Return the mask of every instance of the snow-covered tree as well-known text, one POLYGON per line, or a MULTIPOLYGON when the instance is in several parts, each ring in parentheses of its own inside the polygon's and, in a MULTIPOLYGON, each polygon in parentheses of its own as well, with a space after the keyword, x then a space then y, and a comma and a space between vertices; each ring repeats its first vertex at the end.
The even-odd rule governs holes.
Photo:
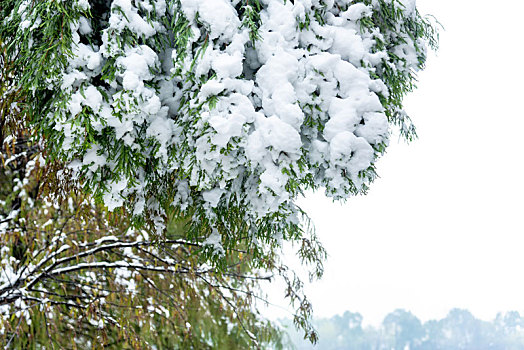
MULTIPOLYGON (((27 141, 25 125, 16 125, 6 118, 2 131, 12 131, 6 138, 0 153, 0 234, 0 343, 3 348, 23 349, 44 348, 76 348, 83 349, 109 347, 113 349, 172 348, 175 343, 177 349, 245 349, 254 346, 281 348, 281 332, 270 323, 261 318, 254 300, 260 297, 258 283, 269 279, 270 275, 252 270, 248 252, 237 249, 228 255, 227 267, 217 270, 199 263, 198 253, 202 246, 184 239, 183 223, 177 220, 168 227, 165 240, 155 239, 145 230, 133 230, 126 215, 108 215, 106 210, 80 191, 70 188, 67 200, 57 201, 51 194, 56 183, 52 179, 57 169, 43 164, 36 146, 27 141)), ((17 116, 16 108, 3 116, 17 116)))
MULTIPOLYGON (((4 119, 26 121, 25 139, 38 154, 31 164, 53 169, 49 198, 68 198, 74 190, 108 209, 110 216, 129 218, 134 232, 147 232, 153 241, 167 242, 174 226, 186 244, 197 246, 196 267, 208 266, 223 273, 238 250, 246 251, 251 271, 274 271, 288 282, 288 295, 298 308, 297 324, 305 328, 312 341, 316 338, 307 321, 312 307, 299 292, 301 284, 279 261, 279 250, 283 241, 296 242, 302 262, 313 264, 312 276, 320 277, 325 253, 306 223, 308 218, 294 202, 304 191, 322 189, 335 200, 366 192, 375 175, 375 161, 384 153, 393 127, 409 140, 415 136, 415 130, 402 107, 402 97, 414 87, 416 72, 425 66, 427 46, 437 47, 434 27, 416 11, 415 0, 38 0, 1 0, 0 44, 2 49, 2 100, 16 93, 17 99, 6 104, 4 119)), ((8 273, 1 273, 0 282, 12 289, 8 273)), ((10 223, 19 214, 15 208, 3 219, 10 223)), ((6 250, 1 264, 14 266, 6 250)), ((63 251, 58 245, 52 259, 61 259, 63 251)), ((18 136, 6 135, 7 141, 17 142, 18 136)), ((18 287, 21 296, 26 279, 18 287)), ((22 271, 9 272, 20 278, 22 271)), ((0 226, 5 235, 11 230, 0 226)))

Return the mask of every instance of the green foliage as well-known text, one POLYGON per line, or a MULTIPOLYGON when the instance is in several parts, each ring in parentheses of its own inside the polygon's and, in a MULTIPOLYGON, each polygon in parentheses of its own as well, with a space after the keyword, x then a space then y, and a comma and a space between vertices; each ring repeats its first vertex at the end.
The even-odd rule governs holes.
POLYGON ((167 348, 188 349, 237 349, 274 347, 281 348, 281 333, 275 326, 261 317, 254 302, 257 297, 257 277, 251 273, 250 259, 240 253, 221 269, 203 270, 198 263, 198 248, 174 239, 176 232, 170 240, 147 243, 147 233, 132 230, 125 216, 109 215, 103 208, 91 205, 89 199, 73 193, 61 205, 51 204, 52 197, 44 193, 37 195, 42 182, 47 182, 44 169, 26 167, 29 160, 25 156, 0 169, 0 179, 7 179, 0 188, 0 213, 8 213, 15 207, 19 212, 17 218, 11 222, 6 231, 0 232, 0 237, 9 251, 4 250, 0 258, 3 268, 13 268, 17 273, 32 272, 13 286, 13 292, 6 292, 6 286, 0 287, 0 302, 9 304, 9 298, 16 297, 16 284, 20 283, 24 287, 26 297, 21 297, 21 304, 11 305, 7 315, 0 313, 0 344, 15 349, 39 349, 45 347, 84 349, 90 348, 135 349, 167 348), (140 262, 145 268, 116 268, 111 265, 128 260, 127 255, 132 257, 129 263, 140 262), (101 244, 106 240, 115 245, 122 244, 129 249, 105 248, 111 245, 101 244), (107 264, 108 268, 97 268, 96 263, 107 264), (15 261, 14 266, 7 265, 9 261, 15 261), (25 184, 21 187, 14 187, 20 182, 25 184), (157 257, 160 251, 164 258, 157 257), (6 256, 15 260, 4 260, 6 256))
POLYGON ((3 50, 0 91, 3 97, 0 112, 0 141, 0 242, 0 346, 10 349, 36 349, 49 348, 72 349, 152 349, 157 348, 196 349, 213 349, 282 348, 282 332, 259 314, 255 301, 260 298, 258 284, 261 279, 254 271, 253 260, 247 251, 231 250, 221 269, 204 268, 201 264, 203 248, 180 238, 186 236, 187 219, 173 212, 165 237, 147 241, 150 236, 146 231, 134 230, 125 212, 113 213, 96 204, 69 179, 59 163, 44 163, 41 147, 30 140, 31 129, 25 122, 24 96, 14 87, 10 61, 3 50), (128 263, 137 267, 125 268, 128 263))
POLYGON ((297 1, 258 1, 208 2, 232 13, 233 29, 227 38, 216 30, 215 16, 197 3, 178 0, 157 1, 55 0, 3 0, 0 9, 0 43, 2 62, 0 138, 2 166, 0 181, 0 220, 0 233, 9 248, 0 255, 5 272, 0 280, 0 301, 9 306, 3 334, 6 344, 24 347, 47 345, 65 346, 72 338, 78 347, 102 345, 118 348, 178 345, 181 349, 280 346, 280 332, 258 314, 255 304, 261 282, 277 277, 285 281, 288 298, 297 311, 293 321, 313 343, 318 337, 311 324, 312 306, 302 292, 302 282, 280 259, 282 241, 294 242, 301 262, 311 268, 310 278, 321 278, 326 254, 305 214, 294 202, 306 190, 325 188, 328 195, 340 200, 366 191, 376 175, 374 161, 386 151, 389 125, 397 125, 408 141, 417 135, 402 107, 402 98, 415 87, 415 71, 424 68, 427 45, 436 49, 438 36, 434 26, 417 12, 407 13, 399 0, 315 2, 305 6, 297 1), (265 96, 258 78, 265 69, 285 76, 259 52, 274 29, 262 28, 272 5, 296 15, 296 39, 288 39, 305 67, 325 52, 351 74, 362 96, 370 95, 377 106, 353 108, 360 119, 354 127, 365 126, 372 113, 384 126, 371 137, 345 135, 345 147, 332 147, 326 133, 330 103, 348 93, 340 88, 349 82, 317 67, 308 71, 301 97, 293 93, 285 108, 299 110, 305 121, 292 126, 266 107, 266 98, 279 98, 277 91, 265 96), (366 5, 367 14, 351 21, 361 39, 374 43, 370 52, 380 59, 357 62, 327 51, 333 41, 321 30, 353 5, 366 5), (223 117, 237 114, 247 119, 225 143, 214 140, 219 135, 209 116, 217 114, 223 117), (301 145, 296 147, 281 140, 266 141, 262 157, 247 155, 251 136, 271 139, 284 127, 301 145), (239 53, 238 71, 225 77, 209 58, 212 54, 232 60, 239 53), (224 85, 217 93, 202 93, 215 83, 224 85), (359 150, 366 154, 355 166, 349 167, 359 150), (278 123, 266 128, 257 126, 268 121, 278 123), (126 274, 127 291, 119 274, 126 274), (2 280, 12 275, 16 282, 2 280), (218 192, 218 200, 207 200, 218 192))

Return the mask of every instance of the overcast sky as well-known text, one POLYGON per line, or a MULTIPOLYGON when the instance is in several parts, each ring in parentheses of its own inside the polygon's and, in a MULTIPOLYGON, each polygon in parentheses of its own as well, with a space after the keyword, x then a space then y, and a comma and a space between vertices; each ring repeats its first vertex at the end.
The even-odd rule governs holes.
POLYGON ((407 309, 423 320, 444 317, 452 307, 467 308, 477 317, 490 320, 499 311, 516 310, 524 313, 524 161, 522 144, 524 128, 524 61, 522 16, 524 5, 520 0, 507 1, 461 0, 417 0, 419 12, 433 14, 446 28, 441 34, 440 50, 430 58, 425 71, 419 74, 419 89, 406 99, 405 106, 418 128, 419 139, 409 145, 392 140, 390 149, 378 164, 380 178, 373 184, 368 196, 350 199, 346 204, 334 204, 319 193, 300 202, 310 215, 330 255, 323 280, 307 288, 308 295, 313 303, 316 316, 327 317, 348 310, 362 313, 365 323, 379 324, 385 315, 397 308, 407 309))

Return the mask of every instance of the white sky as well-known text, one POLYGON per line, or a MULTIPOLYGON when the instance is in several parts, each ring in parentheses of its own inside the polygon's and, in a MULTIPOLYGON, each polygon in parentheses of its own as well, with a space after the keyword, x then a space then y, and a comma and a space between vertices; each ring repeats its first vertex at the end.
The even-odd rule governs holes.
POLYGON ((397 308, 410 309, 419 319, 443 318, 452 307, 468 308, 477 318, 492 319, 498 311, 516 310, 524 313, 524 166, 523 162, 524 102, 524 60, 522 15, 524 11, 523 1, 449 0, 417 0, 419 12, 433 14, 444 25, 439 52, 429 60, 426 70, 419 75, 419 88, 406 99, 405 106, 418 128, 419 139, 408 146, 393 140, 388 152, 380 161, 378 167, 380 178, 373 184, 368 196, 350 199, 346 204, 333 204, 319 192, 300 202, 313 219, 319 235, 330 255, 323 280, 308 287, 308 295, 314 306, 316 317, 327 317, 349 310, 363 314, 365 323, 379 324, 386 314, 397 308))

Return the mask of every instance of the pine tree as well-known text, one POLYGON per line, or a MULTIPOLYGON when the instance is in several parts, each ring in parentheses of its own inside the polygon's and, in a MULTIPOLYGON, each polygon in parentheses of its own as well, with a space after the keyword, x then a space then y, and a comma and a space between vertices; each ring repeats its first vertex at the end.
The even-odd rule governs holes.
MULTIPOLYGON (((49 168, 45 191, 53 198, 93 198, 97 206, 107 208, 109 217, 124 218, 135 232, 145 232, 160 245, 175 238, 194 246, 195 267, 210 266, 220 274, 227 273, 229 264, 243 251, 249 272, 270 271, 288 283, 288 296, 297 309, 295 321, 312 341, 317 338, 309 322, 312 307, 301 293, 301 282, 280 262, 279 253, 283 241, 295 242, 303 263, 312 265, 312 277, 321 277, 325 252, 307 223, 307 216, 294 202, 306 190, 325 189, 326 195, 338 200, 365 192, 375 176, 375 162, 386 150, 392 127, 396 127, 408 141, 417 135, 402 106, 403 96, 414 88, 417 71, 425 67, 427 45, 435 49, 437 34, 431 23, 419 15, 412 0, 68 0, 1 0, 0 44, 2 49, 2 120, 24 121, 25 140, 36 152, 34 164, 49 168)), ((17 142, 21 139, 9 129, 2 141, 17 142)), ((8 211, 5 221, 13 222, 13 215, 8 211)), ((3 272, 0 282, 10 284, 3 272)))

